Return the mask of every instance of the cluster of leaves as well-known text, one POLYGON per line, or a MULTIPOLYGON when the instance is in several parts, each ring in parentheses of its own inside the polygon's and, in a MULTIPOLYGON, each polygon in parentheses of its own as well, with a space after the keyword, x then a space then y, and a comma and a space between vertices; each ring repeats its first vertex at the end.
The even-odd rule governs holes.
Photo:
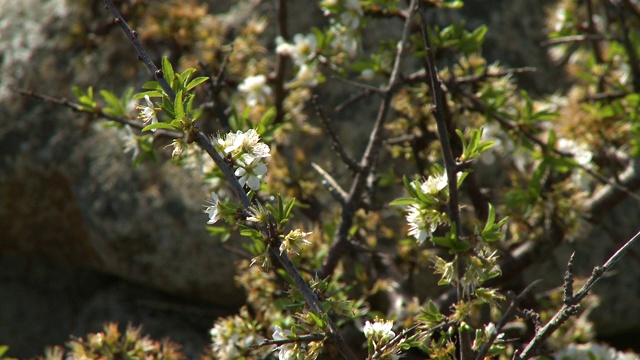
MULTIPOLYGON (((408 7, 397 1, 323 0, 317 10, 326 17, 326 24, 290 38, 263 39, 267 22, 260 12, 245 15, 246 21, 227 25, 200 6, 170 0, 160 6, 168 21, 142 20, 145 41, 160 43, 166 36, 179 43, 178 64, 188 67, 196 57, 213 63, 202 67, 207 76, 196 76, 195 67, 177 73, 167 56, 141 93, 126 92, 121 96, 101 90, 102 105, 95 100, 92 87, 85 92, 75 89, 77 109, 116 121, 135 162, 154 157, 160 132, 173 139, 173 157, 180 166, 196 168, 213 196, 208 207, 210 233, 241 247, 250 260, 238 262, 236 282, 247 292, 247 304, 237 315, 217 320, 211 332, 213 354, 222 358, 263 358, 277 351, 281 359, 331 357, 336 348, 346 357, 352 357, 336 330, 357 329, 363 336, 349 347, 371 358, 394 358, 410 349, 435 359, 471 358, 476 356, 519 357, 523 348, 500 339, 508 321, 539 331, 541 324, 531 321, 560 306, 562 298, 515 317, 500 289, 502 266, 526 268, 536 259, 513 254, 549 250, 566 240, 580 236, 585 213, 598 213, 589 200, 597 189, 611 185, 622 167, 639 154, 637 108, 640 83, 637 67, 637 17, 627 19, 621 6, 595 0, 590 10, 567 0, 557 6, 550 41, 558 60, 568 64, 579 90, 535 100, 517 85, 512 75, 520 70, 489 63, 479 54, 488 28, 469 29, 463 22, 444 27, 425 23, 425 6, 437 12, 460 8, 462 1, 412 1, 408 7), (379 115, 369 134, 365 152, 358 161, 349 154, 361 147, 345 146, 315 99, 317 118, 310 119, 307 105, 313 91, 341 93, 337 83, 350 85, 360 93, 333 108, 331 116, 340 117, 343 110, 357 105, 360 100, 379 96, 379 115), (376 38, 368 49, 367 27, 390 26, 399 18, 404 24, 402 37, 376 38), (583 35, 593 46, 589 51, 571 40, 583 35), (229 47, 225 34, 237 29, 238 37, 229 47), (144 100, 135 119, 130 103, 144 100), (342 161, 351 174, 341 174, 334 158, 342 161), (232 235, 237 231, 248 240, 239 246, 232 235), (417 65, 406 60, 407 52, 421 61, 417 65), (336 153, 323 152, 327 147, 328 137, 336 153), (212 128, 216 132, 205 138, 201 130, 212 128), (594 21, 596 14, 606 15, 606 21, 594 21), (198 96, 208 96, 201 106, 198 96), (615 153, 618 161, 606 160, 615 153)), ((133 329, 121 340, 116 328, 109 326, 105 333, 69 343, 75 352, 85 349, 88 357, 99 356, 102 347, 134 352, 136 342, 143 343, 133 329)), ((574 339, 588 333, 576 326, 556 329, 556 339, 574 339)), ((369 125, 364 115, 356 120, 360 131, 369 125)), ((556 351, 568 344, 555 341, 556 351)))

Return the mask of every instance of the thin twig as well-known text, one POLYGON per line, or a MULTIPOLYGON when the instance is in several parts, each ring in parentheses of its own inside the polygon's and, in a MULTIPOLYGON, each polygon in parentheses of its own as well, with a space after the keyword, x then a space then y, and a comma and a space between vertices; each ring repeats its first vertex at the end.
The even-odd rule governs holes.
POLYGON ((311 163, 312 167, 324 178, 323 182, 326 186, 333 197, 337 201, 342 205, 344 204, 346 199, 348 195, 346 192, 337 182, 330 174, 321 167, 315 163, 311 163))
POLYGON ((283 345, 295 343, 305 343, 317 341, 320 341, 326 338, 326 334, 307 334, 305 335, 300 335, 290 339, 276 340, 265 340, 259 344, 250 346, 249 348, 254 349, 267 346, 276 345, 278 346, 283 345))
MULTIPOLYGON (((90 114, 99 117, 104 118, 117 123, 129 126, 135 129, 140 130, 144 129, 144 125, 138 122, 125 118, 116 116, 106 113, 100 108, 94 110, 86 108, 85 106, 70 101, 66 99, 59 99, 48 95, 32 92, 34 91, 18 89, 18 91, 21 95, 35 98, 54 104, 66 107, 78 112, 90 114)), ((154 138, 158 138, 165 137, 171 139, 181 138, 183 135, 177 132, 165 129, 160 129, 153 133, 154 138)))
MULTIPOLYGON (((475 95, 463 89, 457 88, 458 92, 467 99, 471 101, 474 110, 490 116, 500 123, 500 125, 508 129, 516 131, 522 134, 528 139, 540 147, 542 151, 549 151, 559 156, 566 157, 572 157, 574 155, 557 150, 549 148, 548 144, 534 135, 534 134, 519 124, 514 122, 491 110, 475 95)), ((602 183, 611 187, 640 202, 640 196, 632 191, 634 188, 624 186, 602 175, 585 165, 578 163, 575 165, 602 183)))
POLYGON ((341 103, 337 105, 336 105, 334 109, 335 113, 338 113, 360 100, 365 98, 373 94, 373 92, 368 90, 365 90, 357 94, 352 95, 350 98, 341 103))
POLYGON ((606 40, 613 40, 616 38, 599 34, 582 34, 580 35, 576 35, 560 37, 546 40, 541 42, 539 46, 546 47, 561 44, 568 43, 572 43, 589 41, 606 40))
POLYGON ((597 266, 593 269, 592 274, 582 287, 569 301, 565 301, 561 308, 557 311, 549 322, 543 327, 537 331, 534 337, 526 346, 524 350, 515 354, 514 359, 521 360, 530 358, 535 356, 537 350, 547 338, 561 326, 570 316, 574 315, 580 302, 586 297, 593 286, 599 280, 610 270, 635 243, 640 237, 640 230, 618 250, 601 266, 597 266))
MULTIPOLYGON (((460 243, 462 234, 459 209, 457 182, 457 167, 449 139, 449 134, 447 120, 444 113, 444 94, 437 70, 429 37, 427 31, 427 24, 424 12, 424 4, 421 2, 420 17, 420 27, 426 53, 423 64, 425 71, 428 75, 429 83, 433 96, 435 104, 435 109, 434 113, 436 121, 438 136, 440 141, 446 173, 448 181, 449 195, 449 215, 452 224, 455 228, 455 241, 460 243)), ((463 301, 465 296, 464 286, 462 282, 462 277, 464 274, 464 258, 457 253, 455 261, 457 276, 457 293, 458 301, 463 301)), ((460 360, 470 359, 472 354, 470 334, 466 331, 461 329, 458 332, 460 340, 460 360)))
MULTIPOLYGON (((326 313, 316 295, 300 274, 286 253, 279 251, 279 244, 281 240, 270 231, 271 226, 261 225, 259 229, 267 241, 270 255, 278 260, 283 268, 292 279, 295 285, 301 293, 311 311, 317 315, 326 318, 330 338, 345 358, 355 360, 357 358, 333 322, 326 313)), ((190 138, 206 151, 223 173, 235 193, 239 199, 246 212, 253 205, 233 172, 213 147, 208 137, 202 132, 196 128, 195 134, 191 134, 190 138)), ((116 18, 123 30, 134 46, 140 58, 155 75, 160 85, 171 100, 175 101, 175 94, 167 82, 162 79, 161 74, 151 61, 146 51, 138 40, 136 35, 128 26, 111 0, 104 0, 106 6, 116 18)))
POLYGON ((400 74, 400 66, 408 40, 412 15, 416 10, 417 0, 412 0, 409 9, 410 14, 404 24, 401 40, 399 41, 392 71, 388 84, 383 93, 383 98, 380 103, 375 123, 370 135, 367 146, 360 162, 361 171, 356 173, 344 205, 339 223, 333 237, 333 241, 321 268, 318 273, 319 277, 326 278, 332 274, 348 246, 348 233, 353 221, 354 214, 358 210, 361 196, 365 187, 365 181, 369 174, 372 167, 377 160, 383 139, 382 132, 390 106, 392 96, 396 91, 401 79, 400 74))
POLYGON ((144 48, 138 37, 136 32, 131 29, 128 25, 111 0, 104 0, 105 6, 113 15, 115 23, 121 27, 135 49, 138 55, 138 59, 143 62, 161 86, 171 100, 175 98, 175 93, 165 79, 164 79, 162 71, 157 68, 144 48))
POLYGON ((341 159, 348 167, 352 172, 356 173, 362 170, 361 169, 360 166, 346 153, 345 149, 340 140, 337 134, 331 125, 331 121, 326 115, 319 104, 317 95, 312 95, 312 102, 316 110, 317 114, 324 126, 331 139, 333 148, 337 151, 341 159))
MULTIPOLYGON (((288 58, 282 54, 277 53, 276 58, 275 71, 272 77, 274 85, 274 102, 276 110, 276 114, 274 122, 278 124, 282 122, 284 118, 284 100, 287 92, 284 85, 284 75, 288 58)), ((288 40, 287 20, 287 0, 276 0, 276 6, 278 35, 285 40, 288 40)))
POLYGON ((509 307, 507 308, 502 316, 496 325, 496 329, 495 333, 491 334, 490 338, 481 346, 476 355, 475 360, 482 360, 488 352, 496 340, 501 331, 507 323, 516 313, 519 305, 522 301, 535 286, 539 284, 543 280, 535 280, 529 285, 518 295, 514 298, 512 300, 509 307))

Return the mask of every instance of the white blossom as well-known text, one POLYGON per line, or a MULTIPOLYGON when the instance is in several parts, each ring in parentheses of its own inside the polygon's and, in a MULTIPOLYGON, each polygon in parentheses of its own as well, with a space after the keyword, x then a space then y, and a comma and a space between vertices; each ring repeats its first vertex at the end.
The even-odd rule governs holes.
POLYGON ((139 153, 138 141, 130 126, 126 124, 122 130, 119 134, 121 139, 124 143, 124 148, 123 152, 126 153, 132 152, 132 160, 136 159, 139 153))
POLYGON ((235 172, 235 175, 239 177, 238 181, 242 186, 247 185, 254 191, 260 189, 260 181, 259 176, 263 175, 267 172, 267 168, 260 158, 244 155, 237 161, 238 167, 235 172))
POLYGON ((213 224, 219 220, 220 219, 221 211, 220 202, 219 204, 219 199, 216 193, 212 192, 211 193, 212 200, 208 200, 209 204, 204 211, 206 213, 209 215, 209 219, 208 224, 213 224))
POLYGON ((302 64, 298 70, 296 77, 292 83, 292 85, 301 86, 305 86, 312 87, 318 85, 317 72, 317 67, 314 65, 302 64))
POLYGON ((255 106, 259 104, 265 104, 267 101, 267 97, 271 95, 272 90, 267 84, 267 80, 265 75, 257 75, 248 77, 238 86, 238 90, 246 94, 246 101, 249 106, 255 106))
POLYGON ((365 337, 377 344, 384 344, 396 336, 392 330, 393 326, 393 321, 386 321, 382 322, 377 319, 372 323, 366 320, 363 330, 365 337))
POLYGON ((448 185, 448 179, 445 171, 442 175, 433 176, 429 176, 421 185, 421 189, 424 194, 435 195, 442 190, 448 185))
POLYGON ((305 35, 299 33, 294 35, 293 39, 293 43, 286 43, 282 37, 275 38, 277 46, 276 51, 279 54, 286 55, 292 58, 297 65, 301 65, 314 57, 317 49, 317 41, 316 36, 312 33, 305 35))
POLYGON ((362 9, 358 0, 344 0, 343 4, 344 8, 340 15, 340 22, 346 27, 351 30, 355 30, 359 27, 362 16, 363 17, 364 13, 362 9))
MULTIPOLYGON (((304 352, 299 349, 294 342, 290 342, 278 346, 274 349, 278 351, 278 360, 302 360, 306 358, 304 352)), ((279 326, 274 326, 275 330, 272 336, 273 340, 277 341, 290 340, 291 330, 284 330, 279 326)))
MULTIPOLYGON (((140 112, 138 117, 142 120, 144 124, 154 124, 158 122, 157 113, 158 109, 156 109, 153 103, 150 99, 148 95, 145 95, 144 98, 147 104, 146 106, 142 105, 138 105, 137 108, 140 112)), ((155 131, 156 129, 151 130, 155 131)))
POLYGON ((437 228, 437 223, 431 224, 427 224, 426 217, 424 213, 419 206, 413 204, 410 208, 406 218, 409 225, 409 235, 415 237, 421 245, 427 238, 432 238, 432 232, 437 228))
POLYGON ((561 138, 557 140, 558 151, 569 153, 573 155, 574 160, 583 166, 587 166, 591 162, 593 155, 586 144, 582 143, 578 143, 572 140, 568 139, 561 138))
POLYGON ((297 254, 300 247, 300 245, 306 245, 310 244, 310 240, 304 239, 309 235, 313 233, 309 232, 303 232, 299 229, 295 229, 290 231, 284 238, 279 248, 281 255, 285 251, 291 251, 297 254))
POLYGON ((358 36, 356 32, 348 29, 348 28, 339 24, 335 24, 328 30, 332 35, 332 41, 330 45, 334 51, 341 52, 345 52, 348 56, 352 58, 356 56, 358 52, 358 36))
POLYGON ((370 81, 374 79, 376 74, 375 75, 375 71, 372 69, 368 68, 363 70, 362 70, 360 74, 360 77, 365 80, 370 81))

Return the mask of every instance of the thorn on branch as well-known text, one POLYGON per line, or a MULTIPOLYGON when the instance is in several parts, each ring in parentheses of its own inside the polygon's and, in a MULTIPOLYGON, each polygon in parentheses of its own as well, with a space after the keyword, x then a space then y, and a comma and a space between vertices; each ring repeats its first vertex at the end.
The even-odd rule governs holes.
POLYGON ((564 289, 564 294, 563 303, 568 305, 572 303, 574 299, 573 292, 574 277, 573 273, 574 269, 573 268, 573 264, 575 256, 575 252, 573 252, 569 260, 567 265, 567 269, 565 274, 563 287, 564 289))

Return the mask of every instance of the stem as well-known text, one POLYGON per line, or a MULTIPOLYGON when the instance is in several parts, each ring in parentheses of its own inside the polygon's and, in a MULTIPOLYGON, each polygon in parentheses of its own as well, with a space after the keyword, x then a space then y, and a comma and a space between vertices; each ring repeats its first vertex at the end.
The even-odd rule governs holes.
MULTIPOLYGON (((444 163, 448 181, 449 193, 449 214, 453 227, 455 227, 455 234, 456 242, 460 242, 462 231, 460 220, 457 183, 457 167, 451 146, 448 128, 448 122, 444 112, 444 92, 438 74, 429 37, 427 31, 426 19, 424 15, 424 6, 421 2, 420 20, 420 27, 426 53, 424 64, 425 71, 428 75, 435 104, 435 109, 434 113, 436 121, 438 135, 441 145, 444 163)), ((462 280, 465 264, 464 258, 460 254, 456 254, 455 260, 457 279, 457 301, 467 301, 462 280)), ((460 359, 463 360, 471 359, 473 355, 471 347, 471 342, 470 335, 467 331, 459 330, 460 350, 460 359)))
POLYGON ((544 327, 537 331, 533 339, 527 345, 523 351, 517 354, 514 358, 518 360, 522 360, 530 358, 536 355, 536 351, 549 336, 554 332, 571 316, 577 311, 577 307, 582 300, 586 297, 593 286, 599 280, 614 266, 616 262, 620 260, 627 250, 633 246, 640 237, 640 231, 639 231, 618 250, 601 266, 597 266, 594 268, 591 276, 577 293, 570 299, 565 299, 565 302, 560 309, 556 312, 552 318, 544 327))
MULTIPOLYGON (((328 335, 345 358, 353 360, 357 358, 346 342, 333 322, 322 308, 322 304, 291 261, 287 254, 278 252, 280 239, 269 232, 267 226, 263 224, 259 229, 268 243, 270 255, 276 258, 301 292, 309 309, 318 316, 327 319, 328 335)), ((239 198, 244 210, 247 211, 252 205, 251 201, 240 184, 233 171, 224 161, 213 147, 208 138, 204 133, 197 129, 192 139, 207 152, 221 170, 231 186, 234 192, 239 198)), ((175 99, 175 94, 167 82, 162 78, 161 74, 151 60, 134 31, 129 27, 113 4, 112 0, 104 0, 106 8, 110 10, 136 49, 138 56, 154 74, 160 85, 172 101, 175 99)))
POLYGON ((325 278, 331 275, 337 266, 340 259, 348 248, 348 232, 353 222, 353 218, 360 205, 361 196, 364 189, 365 181, 377 159, 383 141, 382 130, 389 110, 391 99, 397 88, 400 81, 400 65, 407 44, 412 15, 416 12, 417 0, 412 0, 409 9, 409 14, 405 21, 401 39, 398 45, 393 68, 387 87, 382 92, 383 98, 380 103, 378 113, 366 148, 359 165, 360 170, 356 173, 348 195, 342 209, 342 213, 338 227, 334 235, 331 247, 322 267, 318 273, 319 277, 325 278))

